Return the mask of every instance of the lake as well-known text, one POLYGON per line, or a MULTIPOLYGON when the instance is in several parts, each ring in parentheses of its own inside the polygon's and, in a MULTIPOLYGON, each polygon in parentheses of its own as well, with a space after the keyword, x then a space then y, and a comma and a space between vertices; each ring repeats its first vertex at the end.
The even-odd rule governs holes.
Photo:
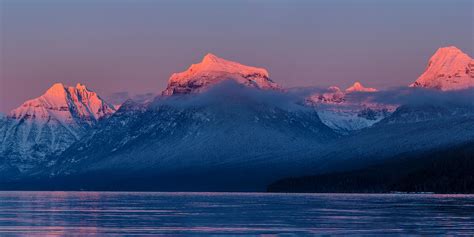
POLYGON ((474 195, 395 194, 277 194, 255 193, 175 193, 119 192, 0 192, 0 235, 16 234, 60 236, 65 235, 203 235, 221 234, 226 235, 294 234, 299 235, 332 234, 378 235, 382 234, 403 235, 407 234, 438 235, 474 234, 474 195))

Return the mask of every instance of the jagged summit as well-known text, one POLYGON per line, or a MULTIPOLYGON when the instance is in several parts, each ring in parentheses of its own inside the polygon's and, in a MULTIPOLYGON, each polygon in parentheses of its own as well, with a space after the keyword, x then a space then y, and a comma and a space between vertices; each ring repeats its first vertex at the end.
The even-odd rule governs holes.
POLYGON ((220 60, 224 60, 224 61, 226 60, 222 59, 211 53, 208 53, 203 57, 202 62, 204 64, 218 63, 220 60))
POLYGON ((320 103, 325 104, 336 104, 343 103, 345 100, 345 94, 339 87, 335 86, 330 86, 325 92, 321 93, 316 93, 309 96, 306 100, 311 104, 316 104, 320 103))
POLYGON ((378 91, 377 89, 373 88, 364 87, 360 82, 356 81, 355 83, 344 91, 342 91, 339 87, 335 86, 332 86, 322 93, 317 93, 313 94, 307 98, 307 101, 311 103, 312 104, 318 103, 329 104, 338 104, 342 103, 346 101, 346 94, 349 94, 353 92, 374 92, 378 91))
POLYGON ((355 82, 352 86, 343 91, 339 87, 333 86, 321 92, 316 92, 305 99, 305 104, 315 107, 323 123, 338 132, 345 134, 351 131, 358 130, 369 127, 380 121, 394 111, 396 107, 393 105, 378 103, 372 100, 373 92, 377 92, 377 89, 364 87, 360 82, 355 82))
POLYGON ((77 83, 75 88, 79 90, 87 90, 87 87, 83 84, 81 83, 77 83))
POLYGON ((424 73, 409 87, 419 87, 436 89, 441 90, 456 90, 474 87, 474 60, 469 56, 456 47, 452 46, 439 48, 430 59, 424 73))
POLYGON ((88 122, 97 120, 102 117, 111 114, 115 111, 114 107, 110 105, 103 100, 94 92, 90 90, 84 85, 79 83, 74 87, 68 87, 61 83, 55 83, 41 96, 24 102, 21 106, 11 111, 8 116, 9 118, 18 119, 25 119, 41 121, 47 121, 51 119, 54 119, 60 122, 70 123, 74 123, 80 120, 88 122))
POLYGON ((235 62, 220 58, 213 54, 209 53, 203 57, 201 62, 196 64, 192 64, 186 71, 178 73, 174 73, 169 80, 167 88, 163 91, 163 95, 198 93, 203 91, 209 87, 225 80, 234 80, 239 83, 248 86, 263 89, 271 89, 278 90, 281 88, 269 78, 269 75, 266 69, 248 66, 235 62))
POLYGON ((357 80, 352 86, 346 89, 346 92, 376 92, 377 90, 378 89, 365 87, 359 82, 357 80))
POLYGON ((44 94, 44 96, 64 96, 65 94, 65 86, 61 83, 54 83, 44 94))
POLYGON ((68 87, 61 83, 55 83, 42 95, 38 97, 27 101, 17 108, 12 110, 0 125, 0 157, 4 157, 9 164, 17 167, 20 172, 24 172, 29 170, 51 155, 56 155, 63 151, 70 145, 78 140, 88 132, 91 127, 97 123, 99 119, 115 112, 114 108, 103 100, 94 92, 90 90, 84 85, 79 83, 74 87, 68 87))

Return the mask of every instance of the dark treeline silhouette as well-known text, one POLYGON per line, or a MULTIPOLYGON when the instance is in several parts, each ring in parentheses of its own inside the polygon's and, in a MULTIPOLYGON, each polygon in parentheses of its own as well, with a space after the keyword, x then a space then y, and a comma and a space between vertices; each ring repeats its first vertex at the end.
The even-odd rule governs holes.
POLYGON ((357 170, 301 177, 296 177, 281 179, 269 185, 267 191, 272 192, 337 192, 350 193, 354 192, 369 193, 396 192, 394 191, 407 192, 463 193, 474 193, 474 141, 460 146, 440 149, 434 151, 412 154, 407 154, 391 159, 388 161, 357 170))

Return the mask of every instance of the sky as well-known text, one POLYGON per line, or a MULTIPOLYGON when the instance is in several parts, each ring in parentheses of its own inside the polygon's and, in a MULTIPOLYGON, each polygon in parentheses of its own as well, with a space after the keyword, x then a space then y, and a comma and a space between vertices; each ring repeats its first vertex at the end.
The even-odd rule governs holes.
POLYGON ((364 85, 381 89, 409 85, 422 73, 430 56, 441 46, 455 45, 469 55, 474 56, 474 1, 470 0, 310 0, 143 0, 0 0, 0 112, 8 112, 26 100, 39 96, 56 81, 71 85, 81 82, 104 97, 117 92, 142 93, 159 93, 164 89, 171 74, 187 69, 190 64, 199 62, 206 53, 211 52, 220 57, 248 65, 266 68, 274 81, 285 87, 315 86, 324 87, 335 85, 345 88, 355 81, 361 81, 364 85))

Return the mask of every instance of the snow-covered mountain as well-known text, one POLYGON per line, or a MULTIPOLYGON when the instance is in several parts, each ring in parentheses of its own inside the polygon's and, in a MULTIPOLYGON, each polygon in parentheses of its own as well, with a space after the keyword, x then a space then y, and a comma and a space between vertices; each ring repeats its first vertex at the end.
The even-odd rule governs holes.
POLYGON ((80 180, 79 186, 86 188, 102 188, 107 187, 148 189, 153 188, 160 190, 234 190, 260 187, 273 178, 308 174, 325 171, 354 169, 386 159, 395 158, 404 153, 431 151, 440 147, 455 145, 474 140, 474 109, 467 104, 447 107, 433 104, 401 106, 388 117, 368 128, 353 132, 345 136, 338 136, 321 122, 314 110, 302 105, 289 103, 284 93, 258 90, 235 85, 228 86, 224 83, 200 94, 160 98, 150 105, 127 102, 109 119, 100 124, 100 128, 65 151, 50 168, 47 174, 60 179, 80 180), (89 177, 85 183, 83 177, 89 177), (120 180, 128 180, 125 184, 120 180))
POLYGON ((11 111, 8 115, 9 118, 20 120, 31 120, 44 122, 50 120, 54 120, 66 124, 79 124, 84 123, 92 124, 100 118, 111 114, 115 111, 114 107, 108 104, 99 97, 95 92, 91 91, 84 85, 79 83, 74 87, 67 87, 60 83, 56 83, 51 87, 40 97, 26 101, 19 107, 11 111))
POLYGON ((407 154, 419 154, 425 152, 466 143, 474 141, 474 107, 464 106, 448 107, 431 104, 420 106, 407 105, 401 106, 390 116, 370 127, 340 138, 331 146, 323 152, 319 152, 319 161, 314 163, 319 164, 313 171, 324 173, 333 170, 352 170, 371 165, 387 159, 395 159, 402 158, 407 154))
POLYGON ((474 87, 474 60, 469 56, 454 46, 439 48, 430 59, 426 68, 422 75, 412 84, 409 86, 414 87, 419 87, 443 90, 443 91, 464 89, 474 87))
POLYGON ((56 83, 41 96, 27 101, 17 108, 12 110, 3 120, 0 125, 0 157, 6 163, 18 168, 20 172, 27 170, 37 164, 43 162, 46 156, 52 154, 57 154, 65 150, 68 146, 82 137, 90 127, 97 123, 99 119, 109 116, 115 112, 114 107, 108 104, 99 97, 95 92, 91 91, 81 84, 77 84, 76 87, 67 87, 60 83, 56 83))
MULTIPOLYGON (((100 128, 93 133, 73 145, 63 153, 54 166, 52 174, 56 176, 81 175, 86 173, 103 174, 120 173, 128 177, 140 177, 145 174, 158 176, 175 175, 191 176, 208 172, 257 172, 245 178, 274 175, 287 169, 288 165, 297 162, 301 152, 306 149, 319 147, 338 137, 333 131, 322 123, 314 110, 301 105, 283 102, 285 97, 284 93, 272 91, 265 91, 246 87, 230 81, 216 86, 203 93, 177 97, 164 97, 145 107, 134 105, 123 105, 112 117, 100 124, 100 128), (264 170, 272 166, 268 173, 264 170)), ((157 179, 155 185, 164 184, 169 181, 157 179)), ((209 183, 224 182, 226 177, 222 177, 209 183)), ((197 178, 189 183, 204 181, 197 178)))
POLYGON ((163 91, 162 95, 172 95, 181 94, 196 93, 204 91, 211 86, 219 83, 225 80, 232 80, 249 87, 253 87, 263 89, 280 90, 280 87, 270 79, 266 69, 247 66, 220 58, 212 54, 207 54, 200 63, 191 65, 186 71, 173 74, 169 80, 167 88, 163 91))
POLYGON ((365 87, 359 82, 355 82, 353 85, 346 89, 347 94, 348 93, 353 92, 374 92, 378 91, 377 89, 373 88, 365 87))
POLYGON ((346 100, 345 95, 346 97, 346 93, 343 92, 339 87, 335 86, 330 86, 326 91, 315 93, 309 96, 306 100, 306 102, 313 105, 326 104, 341 104, 345 102, 346 100))
POLYGON ((306 101, 312 104, 341 104, 346 102, 346 95, 355 92, 377 92, 378 90, 374 88, 369 88, 365 87, 359 82, 355 82, 352 86, 348 87, 344 92, 339 87, 335 86, 329 87, 326 91, 315 93, 309 96, 306 101))
POLYGON ((130 181, 145 176, 151 176, 155 186, 166 185, 173 175, 173 185, 179 185, 176 176, 185 177, 186 185, 215 185, 219 183, 242 185, 251 181, 263 185, 280 174, 289 172, 289 166, 301 162, 302 152, 308 148, 317 149, 339 136, 322 123, 316 111, 292 101, 276 84, 269 79, 267 70, 245 66, 221 59, 209 53, 200 64, 191 66, 189 70, 183 73, 173 74, 162 97, 157 97, 154 102, 142 104, 129 101, 122 105, 116 113, 99 125, 96 130, 71 146, 61 154, 55 157, 48 174, 54 177, 70 177, 86 175, 87 177, 110 176, 110 180, 101 179, 105 182, 113 182, 114 177, 131 177, 130 181), (203 173, 220 174, 218 178, 205 181, 203 173), (256 176, 262 179, 255 181, 256 176))
POLYGON ((356 82, 344 91, 342 91, 339 87, 333 86, 322 92, 315 93, 309 96, 306 100, 306 104, 315 107, 323 123, 340 133, 345 134, 349 132, 369 127, 385 118, 396 109, 396 105, 388 104, 383 104, 373 101, 372 92, 377 92, 377 89, 364 87, 360 82, 356 82))
MULTIPOLYGON (((407 154, 419 154, 429 151, 433 152, 441 148, 453 146, 474 141, 474 89, 441 91, 437 90, 428 90, 409 88, 401 88, 383 92, 378 95, 378 101, 389 101, 393 111, 373 125, 342 137, 322 152, 319 152, 319 164, 323 164, 313 170, 323 173, 333 170, 352 170, 371 165, 386 159, 395 159, 402 158, 407 154)), ((347 98, 348 94, 342 104, 352 100, 347 98)), ((324 122, 324 113, 318 112, 324 122)))
POLYGON ((359 165, 365 165, 389 158, 399 158, 406 154, 414 154, 418 152, 434 151, 441 148, 463 144, 474 141, 474 95, 473 90, 451 91, 412 90, 408 88, 404 90, 397 90, 393 93, 399 93, 404 98, 409 97, 388 116, 369 128, 357 131, 339 140, 328 155, 323 155, 329 160, 335 157, 343 157, 331 165, 327 164, 333 168, 342 167, 354 169, 359 165), (344 149, 340 149, 339 144, 344 144, 344 149))

